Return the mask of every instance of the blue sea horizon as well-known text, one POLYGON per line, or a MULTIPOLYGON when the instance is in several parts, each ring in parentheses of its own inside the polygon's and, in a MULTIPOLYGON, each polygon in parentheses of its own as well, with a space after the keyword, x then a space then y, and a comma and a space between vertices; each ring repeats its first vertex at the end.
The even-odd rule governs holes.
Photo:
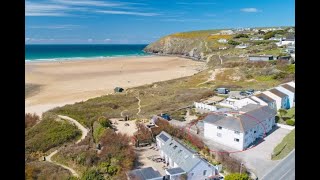
POLYGON ((143 48, 147 46, 147 44, 25 44, 25 62, 42 61, 54 61, 73 60, 86 59, 109 58, 117 57, 136 56, 147 56, 151 54, 143 52, 143 48))

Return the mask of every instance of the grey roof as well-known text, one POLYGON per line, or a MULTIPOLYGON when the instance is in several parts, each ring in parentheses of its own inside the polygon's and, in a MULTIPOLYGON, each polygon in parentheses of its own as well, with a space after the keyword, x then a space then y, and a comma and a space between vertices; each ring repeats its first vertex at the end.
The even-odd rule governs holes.
MULTIPOLYGON (((197 164, 204 160, 197 156, 195 156, 193 155, 198 153, 197 152, 190 149, 185 146, 176 140, 174 139, 169 135, 169 141, 168 139, 160 149, 178 165, 183 171, 188 172, 192 170, 197 164)), ((163 131, 157 136, 157 139, 160 139, 160 135, 166 133, 164 134, 168 134, 163 131)), ((209 162, 208 165, 210 165, 209 162)))
POLYGON ((266 95, 262 93, 255 95, 257 97, 267 103, 274 102, 275 102, 275 100, 266 95))
POLYGON ((227 108, 221 108, 216 111, 221 112, 228 112, 232 110, 233 109, 227 108))
POLYGON ((169 134, 164 131, 163 131, 156 137, 160 137, 158 139, 163 143, 165 143, 167 140, 172 138, 169 134))
POLYGON ((279 97, 284 98, 288 96, 288 95, 285 94, 278 90, 274 88, 272 89, 269 90, 269 91, 274 94, 278 96, 279 97))
POLYGON ((175 168, 167 169, 166 171, 171 175, 173 175, 185 173, 185 171, 182 171, 184 170, 179 167, 177 167, 175 168))
POLYGON ((217 126, 220 126, 227 129, 242 132, 244 132, 251 129, 261 122, 276 115, 276 111, 267 106, 263 106, 255 104, 248 104, 240 109, 239 111, 244 113, 242 114, 232 116, 228 116, 212 114, 209 115, 203 120, 204 122, 213 124, 217 126))
POLYGON ((261 103, 251 97, 248 97, 249 99, 257 103, 258 104, 259 104, 261 103))
POLYGON ((282 87, 294 93, 295 93, 295 88, 287 84, 284 84, 280 86, 282 86, 282 87))
POLYGON ((158 171, 156 171, 151 167, 146 167, 148 168, 136 169, 128 172, 128 175, 129 179, 142 180, 147 180, 159 177, 163 177, 161 175, 158 171))

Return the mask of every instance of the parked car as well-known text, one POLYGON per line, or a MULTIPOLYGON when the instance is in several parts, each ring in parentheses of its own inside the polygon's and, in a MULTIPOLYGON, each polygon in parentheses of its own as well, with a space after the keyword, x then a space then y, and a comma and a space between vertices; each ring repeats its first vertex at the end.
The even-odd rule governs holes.
POLYGON ((254 93, 254 89, 249 89, 245 92, 249 95, 252 95, 254 93))
POLYGON ((241 91, 239 94, 243 96, 247 96, 248 95, 246 91, 241 91))
POLYGON ((219 88, 215 89, 216 92, 220 94, 227 94, 231 91, 229 89, 225 88, 219 88))

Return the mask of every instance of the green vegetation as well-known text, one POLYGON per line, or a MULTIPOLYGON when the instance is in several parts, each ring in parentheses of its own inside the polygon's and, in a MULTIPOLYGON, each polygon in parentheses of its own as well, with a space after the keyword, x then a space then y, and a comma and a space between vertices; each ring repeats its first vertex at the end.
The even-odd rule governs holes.
POLYGON ((69 142, 73 140, 75 140, 81 136, 81 131, 74 125, 70 124, 70 123, 63 120, 58 121, 48 118, 44 118, 38 125, 33 127, 33 128, 28 129, 25 133, 25 148, 27 152, 34 152, 39 151, 44 152, 54 147, 60 146, 64 143, 69 142))
POLYGON ((272 159, 273 160, 277 160, 281 159, 285 157, 294 149, 295 145, 295 130, 294 128, 289 134, 284 137, 280 144, 278 144, 275 148, 273 152, 272 159))
POLYGON ((185 121, 185 116, 187 112, 187 110, 185 109, 180 109, 182 110, 175 111, 170 114, 172 119, 174 119, 180 121, 185 121))
POLYGON ((246 34, 238 34, 233 37, 235 38, 237 39, 238 38, 248 38, 250 37, 246 34))
POLYGON ((249 176, 247 174, 241 173, 243 174, 237 173, 234 173, 226 175, 224 179, 227 180, 249 180, 249 176))
POLYGON ((279 109, 278 112, 279 122, 277 123, 285 124, 293 126, 295 125, 295 107, 294 107, 287 110, 283 109, 279 109))
POLYGON ((25 168, 25 178, 26 180, 43 179, 68 179, 68 178, 72 177, 70 172, 66 169, 60 167, 60 166, 47 162, 39 161, 35 161, 37 162, 26 163, 25 168))
POLYGON ((229 39, 228 44, 236 46, 237 45, 242 44, 240 42, 232 40, 230 40, 229 39))
POLYGON ((285 31, 283 30, 277 30, 275 31, 271 31, 267 32, 264 36, 264 40, 266 40, 273 37, 277 34, 281 34, 281 35, 285 34, 285 31))
POLYGON ((57 114, 62 114, 78 120, 82 124, 88 127, 100 117, 103 116, 107 119, 116 117, 120 117, 121 112, 128 114, 130 119, 137 119, 148 118, 154 114, 167 113, 170 115, 177 109, 188 106, 194 102, 204 98, 212 96, 214 93, 211 87, 206 88, 206 85, 200 86, 196 86, 200 83, 206 81, 209 75, 206 70, 203 72, 199 73, 192 76, 180 78, 172 80, 154 83, 150 85, 146 85, 133 88, 127 90, 127 94, 120 94, 108 95, 90 99, 85 102, 76 103, 72 105, 68 105, 50 110, 50 112, 57 114), (138 93, 141 100, 141 111, 139 115, 136 115, 138 107, 138 101, 137 99, 138 93))
POLYGON ((86 171, 85 171, 82 176, 81 180, 104 180, 103 174, 102 176, 98 171, 97 171, 94 169, 90 169, 86 171))
MULTIPOLYGON (((100 139, 101 151, 97 155, 96 149, 91 146, 82 144, 74 145, 60 150, 57 155, 53 157, 55 161, 66 165, 73 168, 78 172, 82 173, 82 177, 87 177, 96 176, 100 177, 100 175, 108 179, 126 179, 125 172, 132 169, 136 157, 134 151, 133 146, 129 145, 129 143, 131 140, 128 136, 123 134, 114 132, 112 129, 106 129, 100 139)), ((87 144, 91 141, 91 137, 88 135, 87 144)))

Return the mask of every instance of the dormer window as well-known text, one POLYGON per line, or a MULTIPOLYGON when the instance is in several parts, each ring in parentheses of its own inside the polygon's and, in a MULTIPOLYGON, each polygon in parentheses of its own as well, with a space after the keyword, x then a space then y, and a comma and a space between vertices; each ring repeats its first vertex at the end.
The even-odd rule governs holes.
POLYGON ((222 128, 223 127, 219 126, 216 128, 221 130, 222 128))

